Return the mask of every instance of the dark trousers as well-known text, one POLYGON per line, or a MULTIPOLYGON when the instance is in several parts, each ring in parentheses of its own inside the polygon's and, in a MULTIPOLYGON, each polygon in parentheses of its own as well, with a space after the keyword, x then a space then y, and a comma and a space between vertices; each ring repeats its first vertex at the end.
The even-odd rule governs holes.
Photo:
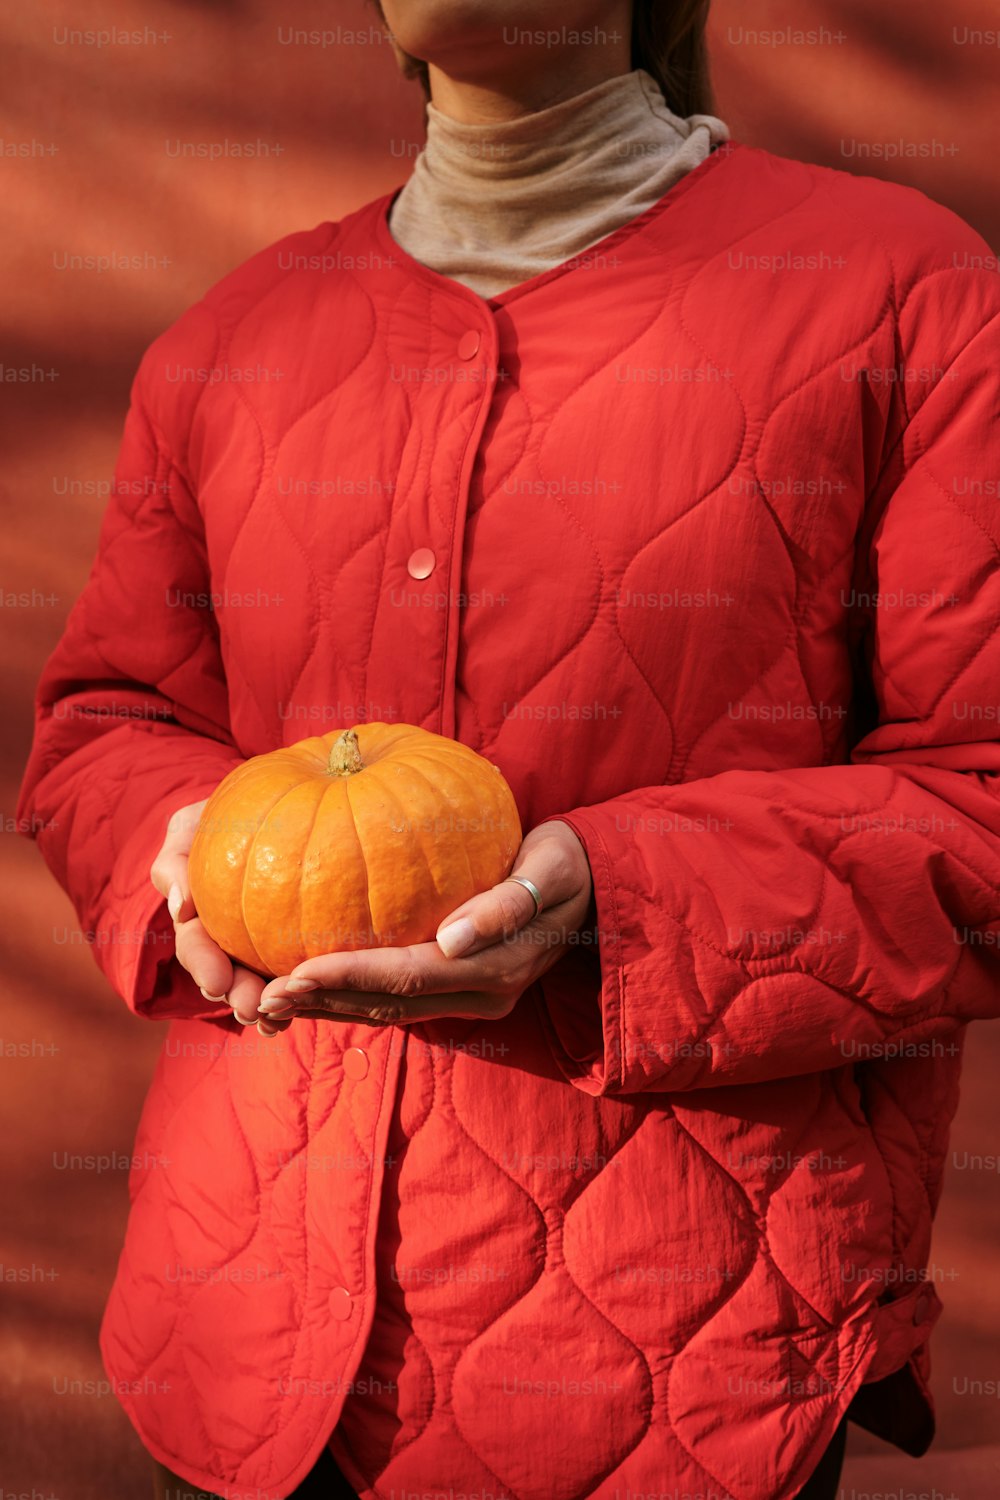
MULTIPOLYGON (((328 1450, 324 1451, 313 1470, 294 1491, 288 1500, 358 1500, 357 1493, 344 1478, 328 1450)), ((162 1465, 154 1461, 154 1500, 220 1500, 214 1494, 204 1491, 181 1479, 162 1465)))
MULTIPOLYGON (((799 1492, 797 1500, 836 1500, 845 1449, 847 1425, 846 1418, 838 1428, 813 1474, 799 1492)), ((324 1450, 317 1464, 288 1500, 357 1500, 357 1492, 347 1483, 328 1450, 324 1450)), ((158 1500, 215 1500, 174 1477, 165 1470, 161 1471, 167 1477, 167 1487, 157 1491, 158 1500)))
POLYGON ((845 1418, 840 1424, 814 1472, 798 1494, 798 1500, 836 1500, 840 1487, 840 1479, 844 1456, 847 1433, 847 1419, 845 1418))

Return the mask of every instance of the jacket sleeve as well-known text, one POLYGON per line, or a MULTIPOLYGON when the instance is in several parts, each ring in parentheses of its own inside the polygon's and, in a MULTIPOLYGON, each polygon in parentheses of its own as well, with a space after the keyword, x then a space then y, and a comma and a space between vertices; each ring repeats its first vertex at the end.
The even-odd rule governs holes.
POLYGON ((210 604, 210 584, 201 519, 191 491, 149 409, 157 397, 164 404, 162 349, 158 340, 145 355, 135 379, 120 454, 90 576, 46 665, 36 693, 34 740, 19 795, 16 827, 34 839, 57 881, 67 893, 101 970, 133 1011, 154 1019, 201 1016, 218 1020, 219 1008, 206 1001, 174 956, 173 927, 163 899, 150 882, 150 868, 174 810, 208 796, 227 772, 244 760, 233 743, 218 635, 210 604))
POLYGON ((989 271, 972 287, 957 271, 921 280, 902 317, 906 362, 940 367, 928 394, 898 396, 905 409, 888 429, 859 533, 857 573, 875 597, 858 629, 859 695, 869 705, 848 763, 786 770, 732 770, 686 783, 649 787, 562 815, 586 847, 594 881, 600 946, 573 951, 542 980, 541 1020, 562 1071, 577 1087, 593 1096, 681 1090, 782 1078, 888 1055, 934 1055, 965 1021, 1000 1015, 1000 566, 1000 293, 989 271))

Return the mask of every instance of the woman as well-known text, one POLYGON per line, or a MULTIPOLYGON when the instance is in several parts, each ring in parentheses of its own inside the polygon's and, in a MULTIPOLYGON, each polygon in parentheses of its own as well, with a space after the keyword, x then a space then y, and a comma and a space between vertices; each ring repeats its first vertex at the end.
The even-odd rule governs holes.
POLYGON ((156 1466, 158 1494, 389 1496, 433 1489, 541 1500, 687 1492, 752 1500, 835 1494, 847 1415, 914 1455, 931 1441, 927 1338, 941 1306, 925 1272, 966 1021, 999 1011, 992 930, 1000 872, 995 686, 1000 670, 996 510, 999 286, 975 232, 914 191, 786 160, 735 142, 708 109, 702 5, 686 0, 487 4, 386 0, 385 17, 406 65, 429 88, 428 145, 403 190, 265 250, 224 280, 150 347, 140 368, 96 568, 40 683, 36 743, 18 809, 89 928, 105 973, 136 1013, 172 1022, 139 1129, 128 1236, 101 1334, 105 1364, 156 1466), (185 853, 204 798, 244 758, 363 718, 414 723, 471 744, 502 767, 528 832, 509 880, 452 913, 433 944, 319 957, 269 981, 232 963, 206 936, 188 894, 185 853), (266 386, 182 375, 250 364, 292 373, 266 386))

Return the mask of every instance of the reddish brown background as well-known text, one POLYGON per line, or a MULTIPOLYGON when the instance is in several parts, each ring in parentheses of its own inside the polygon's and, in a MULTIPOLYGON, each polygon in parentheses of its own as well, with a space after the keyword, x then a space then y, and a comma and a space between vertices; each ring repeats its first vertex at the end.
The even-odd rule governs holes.
MULTIPOLYGON (((0 1367, 8 1383, 0 1413, 0 1494, 35 1490, 49 1500, 145 1495, 147 1480, 141 1448, 113 1396, 65 1394, 66 1382, 101 1378, 95 1333, 124 1229, 126 1173, 60 1170, 60 1153, 126 1153, 163 1028, 132 1019, 106 987, 83 944, 72 940, 74 915, 29 843, 13 834, 15 793, 30 737, 30 699, 38 673, 89 570, 104 502, 94 489, 111 474, 132 374, 146 344, 220 275, 281 234, 335 217, 403 182, 423 135, 420 91, 402 82, 362 0, 140 4, 133 0, 83 7, 45 0, 0 23, 5 76, 0 94, 3 243, 0 253, 0 364, 57 373, 0 385, 5 518, 2 793, 5 1011, 0 1031, 5 1196, 0 1367), (179 159, 174 142, 262 142, 269 152, 218 161, 179 159), (166 264, 105 272, 58 269, 64 254, 150 256, 166 264), (316 29, 365 29, 367 41, 323 47, 282 44, 278 28, 316 29), (95 46, 65 36, 80 26, 150 31, 145 43, 95 46), (11 145, 34 143, 31 155, 10 157, 11 145)), ((956 209, 1000 249, 1000 198, 997 193, 1000 47, 964 42, 966 31, 1000 27, 997 0, 715 0, 712 37, 719 110, 739 138, 790 155, 908 181, 956 209), (750 43, 743 28, 826 28, 815 45, 750 43), (843 142, 910 142, 902 159, 860 161, 843 142)), ((1000 1493, 1000 1400, 966 1393, 966 1383, 1000 1378, 1000 1174, 952 1166, 938 1223, 933 1258, 948 1306, 933 1341, 940 1438, 920 1465, 854 1430, 844 1493, 939 1491, 942 1500, 990 1500, 1000 1493)), ((1000 1025, 973 1027, 954 1151, 1000 1156, 996 1094, 1000 1025)))

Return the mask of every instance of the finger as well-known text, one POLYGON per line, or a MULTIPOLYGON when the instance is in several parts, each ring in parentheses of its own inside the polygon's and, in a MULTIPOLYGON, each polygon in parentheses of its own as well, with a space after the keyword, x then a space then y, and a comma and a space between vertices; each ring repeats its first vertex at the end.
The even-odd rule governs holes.
POLYGON ((241 1025, 247 1026, 256 1024, 258 1018, 258 1006, 265 982, 261 976, 236 964, 227 997, 235 1018, 241 1025))
POLYGON ((293 1000, 289 997, 286 1002, 286 1008, 280 1012, 263 1014, 259 1008, 259 1000, 256 1018, 258 1032, 263 1036, 272 1036, 287 1029, 300 1014, 293 1000))
POLYGON ((177 810, 170 818, 163 844, 150 869, 150 879, 154 886, 168 901, 168 908, 173 921, 188 920, 195 915, 188 882, 188 865, 187 858, 196 829, 207 799, 177 810))
POLYGON ((258 1033, 265 1038, 271 1038, 288 1029, 295 1017, 280 1020, 258 1016, 256 1026, 258 1033))
POLYGON ((159 853, 151 868, 150 879, 155 888, 167 899, 169 912, 174 922, 189 920, 196 914, 188 883, 188 857, 186 853, 177 852, 164 848, 159 853))
POLYGON ((225 1000, 234 982, 233 964, 224 952, 209 936, 199 918, 195 917, 175 925, 175 949, 178 960, 191 976, 207 999, 225 1000))
POLYGON ((436 940, 441 952, 448 958, 465 956, 503 940, 510 940, 537 915, 536 903, 530 892, 517 882, 508 880, 479 895, 445 920, 438 929, 436 940))
POLYGON ((262 1012, 269 1014, 284 1009, 290 1000, 301 1006, 327 1008, 328 1001, 320 994, 337 996, 346 991, 354 998, 360 997, 363 1010, 392 998, 398 1001, 416 1001, 422 996, 462 987, 461 976, 456 977, 434 943, 427 943, 404 948, 365 949, 319 956, 303 961, 290 974, 271 979, 264 988, 260 1003, 262 1012))
MULTIPOLYGON (((437 944, 448 958, 473 954, 493 944, 509 940, 539 917, 534 899, 526 888, 510 877, 457 908, 438 925, 437 944)), ((546 912, 572 897, 577 891, 580 880, 567 859, 562 824, 543 824, 529 833, 522 844, 510 874, 528 878, 539 892, 546 912)))
POLYGON ((191 846, 204 809, 209 799, 204 799, 178 809, 172 814, 168 822, 164 843, 172 849, 186 854, 190 852, 191 846))
POLYGON ((295 1019, 335 1020, 372 1027, 415 1024, 422 1021, 450 1018, 469 1019, 491 1019, 506 1012, 507 1006, 502 1005, 499 997, 481 992, 457 992, 426 997, 419 1001, 397 1001, 390 997, 378 997, 365 993, 337 992, 315 992, 302 1000, 295 1013, 295 1019), (392 1007, 398 1007, 401 1013, 395 1015, 392 1007))

